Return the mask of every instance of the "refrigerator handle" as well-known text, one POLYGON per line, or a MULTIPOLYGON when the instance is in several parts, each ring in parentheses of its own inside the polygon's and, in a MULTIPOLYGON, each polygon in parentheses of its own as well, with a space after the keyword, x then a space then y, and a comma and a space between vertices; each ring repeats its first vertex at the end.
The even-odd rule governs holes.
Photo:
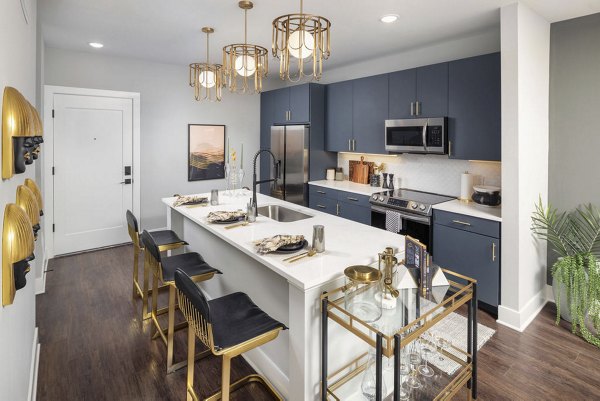
POLYGON ((275 166, 274 164, 275 170, 274 174, 275 174, 274 178, 277 180, 281 179, 281 160, 277 160, 275 166))

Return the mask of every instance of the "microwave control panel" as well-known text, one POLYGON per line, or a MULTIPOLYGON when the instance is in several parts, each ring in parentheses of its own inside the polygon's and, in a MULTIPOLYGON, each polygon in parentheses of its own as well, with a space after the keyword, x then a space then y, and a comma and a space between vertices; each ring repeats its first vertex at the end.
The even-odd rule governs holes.
POLYGON ((430 126, 427 130, 427 147, 440 147, 444 146, 443 139, 443 131, 442 126, 430 126))

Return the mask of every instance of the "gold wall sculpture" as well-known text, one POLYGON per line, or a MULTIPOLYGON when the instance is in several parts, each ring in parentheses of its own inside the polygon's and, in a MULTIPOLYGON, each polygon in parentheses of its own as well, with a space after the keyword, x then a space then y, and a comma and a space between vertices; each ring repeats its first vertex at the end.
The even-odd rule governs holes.
POLYGON ((43 142, 43 126, 40 115, 36 109, 30 104, 29 104, 32 114, 32 129, 30 133, 33 138, 31 140, 32 144, 31 156, 33 160, 37 160, 41 151, 41 145, 43 142))
POLYGON ((2 237, 2 305, 5 306, 13 303, 17 289, 25 285, 25 276, 29 271, 30 267, 28 261, 32 259, 34 248, 34 237, 31 223, 23 209, 15 204, 7 204, 5 208, 2 237))
POLYGON ((43 216, 43 203, 41 191, 40 189, 34 180, 28 178, 26 179, 25 180, 24 185, 31 190, 34 194, 36 198, 39 207, 40 215, 41 216, 43 216))
MULTIPOLYGON (((13 141, 14 138, 22 138, 32 136, 33 130, 33 117, 30 104, 28 102, 19 91, 11 87, 5 87, 3 96, 2 113, 2 178, 5 179, 11 178, 15 173, 15 147, 13 141)), ((26 159, 31 156, 28 152, 24 152, 18 156, 26 159)))
POLYGON ((23 209, 26 213, 31 223, 34 234, 34 239, 37 240, 37 233, 40 228, 40 208, 37 201, 35 194, 29 188, 24 185, 17 186, 16 197, 16 204, 23 209))

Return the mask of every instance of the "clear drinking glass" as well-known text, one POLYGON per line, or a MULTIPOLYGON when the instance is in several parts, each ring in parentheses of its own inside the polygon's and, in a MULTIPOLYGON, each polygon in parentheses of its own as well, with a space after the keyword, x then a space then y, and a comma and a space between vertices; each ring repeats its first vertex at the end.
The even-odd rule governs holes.
POLYGON ((211 190, 210 204, 213 206, 215 206, 219 204, 219 191, 216 189, 212 189, 214 190, 211 190))
POLYGON ((406 382, 407 386, 411 388, 417 389, 423 387, 417 376, 418 374, 417 369, 421 362, 421 358, 420 349, 418 342, 418 340, 414 340, 410 345, 410 350, 408 355, 408 359, 410 366, 410 374, 406 382))
MULTIPOLYGON (((376 352, 374 348, 370 348, 367 365, 361 384, 361 390, 364 397, 369 401, 374 401, 376 394, 376 352)), ((382 394, 384 398, 387 394, 387 389, 384 378, 382 376, 381 387, 382 394)))
POLYGON ((428 365, 428 360, 433 353, 434 352, 431 347, 430 343, 426 335, 422 335, 421 350, 422 362, 425 362, 418 366, 418 371, 422 376, 427 377, 432 377, 435 373, 433 369, 428 365))

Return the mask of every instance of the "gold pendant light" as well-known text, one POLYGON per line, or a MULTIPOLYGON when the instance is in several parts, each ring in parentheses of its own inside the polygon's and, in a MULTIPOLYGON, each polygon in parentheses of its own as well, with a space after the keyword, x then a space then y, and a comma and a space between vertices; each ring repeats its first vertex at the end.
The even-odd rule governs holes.
POLYGON ((244 10, 244 44, 232 44, 228 45, 223 48, 223 59, 224 73, 227 86, 231 92, 244 93, 260 93, 262 90, 262 78, 266 76, 268 71, 268 50, 264 47, 247 43, 247 11, 253 8, 253 2, 244 0, 238 3, 239 7, 244 10), (253 88, 249 85, 250 79, 254 81, 253 88))
POLYGON ((194 89, 194 95, 196 100, 221 101, 222 95, 222 88, 224 84, 223 69, 221 64, 209 64, 209 35, 214 32, 214 29, 210 27, 203 27, 202 32, 206 33, 206 63, 194 63, 190 64, 190 84, 194 89))
POLYGON ((330 55, 330 32, 331 24, 328 19, 317 15, 303 14, 303 0, 300 0, 300 14, 290 14, 281 16, 273 20, 272 50, 273 56, 280 60, 280 70, 279 74, 281 79, 297 82, 306 77, 317 80, 321 79, 323 59, 327 60, 330 55), (304 72, 307 67, 308 74, 304 72))

